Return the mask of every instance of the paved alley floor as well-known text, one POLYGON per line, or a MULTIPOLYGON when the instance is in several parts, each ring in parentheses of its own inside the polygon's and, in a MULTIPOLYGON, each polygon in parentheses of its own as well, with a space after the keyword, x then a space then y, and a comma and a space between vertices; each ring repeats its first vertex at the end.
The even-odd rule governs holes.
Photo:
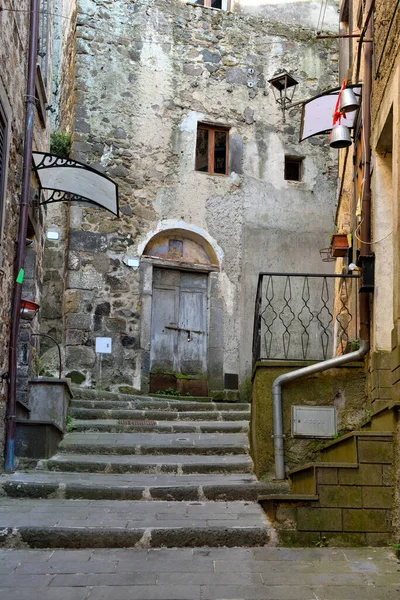
POLYGON ((11 600, 269 600, 400 600, 400 562, 391 550, 379 548, 343 549, 320 548, 310 549, 265 548, 230 548, 164 549, 24 550, 0 549, 0 598, 11 600))

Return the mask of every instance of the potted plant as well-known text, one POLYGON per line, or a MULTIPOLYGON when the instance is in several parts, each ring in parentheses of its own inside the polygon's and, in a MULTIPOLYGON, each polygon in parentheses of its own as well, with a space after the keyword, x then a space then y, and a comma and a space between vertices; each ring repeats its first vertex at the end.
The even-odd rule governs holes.
POLYGON ((348 234, 338 233, 334 233, 331 237, 332 256, 336 258, 343 257, 347 256, 349 245, 348 234))

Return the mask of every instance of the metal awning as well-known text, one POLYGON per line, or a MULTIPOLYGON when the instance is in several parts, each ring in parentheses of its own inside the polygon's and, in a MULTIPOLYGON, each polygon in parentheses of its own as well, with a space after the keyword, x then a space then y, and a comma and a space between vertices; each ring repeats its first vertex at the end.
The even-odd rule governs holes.
MULTIPOLYGON (((312 136, 329 133, 333 126, 333 115, 340 90, 340 88, 334 88, 316 96, 306 101, 303 105, 300 134, 300 142, 312 136)), ((348 113, 342 123, 352 129, 355 125, 358 111, 348 113)), ((356 85, 348 85, 347 87, 352 88, 357 98, 361 98, 362 85, 358 84, 356 85)))
POLYGON ((42 204, 64 201, 75 201, 92 203, 109 211, 119 217, 118 186, 112 180, 90 167, 77 161, 42 152, 33 152, 33 169, 39 180, 41 190, 46 190, 50 192, 47 199, 42 204))

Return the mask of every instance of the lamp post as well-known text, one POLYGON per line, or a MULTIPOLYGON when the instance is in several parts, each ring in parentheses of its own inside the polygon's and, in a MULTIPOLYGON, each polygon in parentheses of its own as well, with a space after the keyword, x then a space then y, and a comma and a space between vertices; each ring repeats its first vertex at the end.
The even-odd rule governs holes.
POLYGON ((285 111, 291 106, 293 98, 298 81, 287 72, 283 70, 267 81, 271 85, 276 103, 280 106, 283 116, 283 121, 285 124, 285 111))

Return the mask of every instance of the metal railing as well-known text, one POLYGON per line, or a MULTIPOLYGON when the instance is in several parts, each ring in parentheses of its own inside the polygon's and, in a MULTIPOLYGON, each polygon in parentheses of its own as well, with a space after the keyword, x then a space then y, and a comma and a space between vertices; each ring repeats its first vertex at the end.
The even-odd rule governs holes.
POLYGON ((358 275, 340 275, 297 273, 267 273, 259 274, 255 308, 253 343, 253 364, 259 360, 325 360, 330 357, 342 354, 355 349, 352 343, 358 336, 357 283, 358 275))

